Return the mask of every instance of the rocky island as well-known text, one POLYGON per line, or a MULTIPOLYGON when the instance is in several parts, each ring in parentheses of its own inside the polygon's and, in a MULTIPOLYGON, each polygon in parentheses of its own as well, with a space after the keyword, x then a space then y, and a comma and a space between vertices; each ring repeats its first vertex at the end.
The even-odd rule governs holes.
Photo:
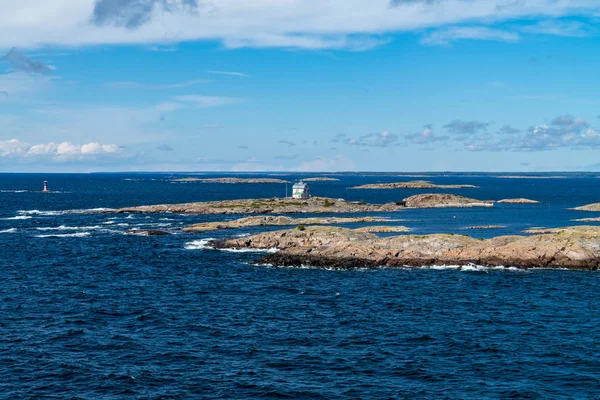
POLYGON ((574 208, 573 210, 582 211, 600 212, 600 203, 592 203, 594 204, 590 204, 574 208))
POLYGON ((284 216, 253 216, 227 221, 223 221, 199 223, 182 228, 186 232, 199 232, 250 227, 263 226, 280 226, 325 225, 351 223, 371 223, 392 222, 399 221, 385 218, 367 217, 338 217, 308 218, 295 218, 284 216))
POLYGON ((213 183, 234 184, 280 184, 291 183, 288 181, 279 179, 271 178, 239 178, 235 177, 213 178, 203 178, 189 177, 187 178, 183 178, 173 179, 172 182, 186 183, 187 182, 213 183))
POLYGON ((513 199, 504 199, 497 201, 497 203, 504 204, 540 204, 540 202, 535 200, 528 199, 522 198, 517 198, 513 199))
POLYGON ((341 199, 317 197, 312 197, 308 199, 277 198, 259 199, 247 199, 206 202, 198 202, 175 204, 169 204, 142 206, 117 209, 112 211, 118 213, 178 213, 201 214, 286 214, 309 213, 353 213, 398 211, 406 208, 400 203, 372 204, 361 202, 351 202, 341 199))
POLYGON ((314 197, 307 199, 280 198, 228 200, 220 201, 154 205, 130 207, 111 210, 103 210, 103 212, 126 213, 168 213, 211 214, 285 214, 308 213, 350 213, 389 212, 398 211, 408 208, 493 207, 494 202, 477 200, 449 194, 423 194, 409 197, 402 201, 383 204, 371 204, 364 202, 351 202, 341 199, 314 197))
POLYGON ((415 195, 407 198, 402 201, 402 204, 408 208, 454 208, 477 207, 494 207, 494 201, 482 201, 461 196, 449 194, 440 194, 436 193, 434 194, 425 194, 415 195))
POLYGON ((311 226, 302 230, 294 229, 262 233, 247 237, 216 241, 211 244, 216 248, 239 249, 278 249, 278 252, 264 256, 259 262, 281 266, 310 266, 339 269, 385 266, 391 267, 474 264, 488 266, 511 266, 521 268, 564 268, 580 270, 597 270, 600 263, 600 227, 580 226, 540 231, 531 236, 501 236, 486 240, 473 238, 466 235, 437 234, 433 235, 404 235, 382 238, 372 234, 339 227, 311 226))
POLYGON ((305 182, 323 182, 336 181, 340 181, 340 179, 327 177, 313 177, 311 178, 307 178, 301 179, 305 182))
POLYGON ((368 184, 352 187, 349 189, 449 189, 472 188, 477 188, 477 186, 471 185, 438 185, 433 183, 429 181, 419 180, 415 180, 415 181, 386 183, 368 184))

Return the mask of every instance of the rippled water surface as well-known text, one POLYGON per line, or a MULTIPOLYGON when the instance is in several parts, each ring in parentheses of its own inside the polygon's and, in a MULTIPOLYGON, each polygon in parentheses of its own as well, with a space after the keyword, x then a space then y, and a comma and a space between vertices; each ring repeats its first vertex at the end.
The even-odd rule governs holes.
MULTIPOLYGON (((213 398, 396 399, 431 398, 600 398, 600 277, 599 273, 550 270, 491 269, 474 266, 442 266, 413 269, 380 269, 345 271, 260 266, 254 263, 261 254, 213 251, 202 246, 206 238, 253 233, 259 228, 202 234, 184 234, 179 228, 188 224, 239 216, 136 215, 101 213, 101 209, 135 205, 285 195, 285 185, 174 184, 168 175, 154 174, 28 175, 0 174, 0 398, 165 399, 213 398), (128 229, 160 229, 172 233, 167 236, 141 236, 124 234, 128 229), (47 194, 36 192, 45 178, 56 192, 47 194), (63 211, 98 209, 93 213, 63 211)), ((575 206, 600 201, 600 179, 587 174, 558 179, 506 179, 482 175, 438 176, 428 177, 435 182, 475 184, 481 188, 445 191, 483 199, 526 197, 542 201, 540 205, 499 205, 491 209, 413 210, 379 215, 400 219, 417 234, 436 232, 465 233, 478 237, 520 233, 524 228, 574 225, 573 219, 597 215, 569 210, 575 206), (471 225, 503 225, 499 230, 463 230, 471 225)), ((421 190, 366 191, 346 189, 353 185, 411 179, 405 177, 344 175, 339 182, 313 183, 313 194, 380 203, 400 200, 421 190)))

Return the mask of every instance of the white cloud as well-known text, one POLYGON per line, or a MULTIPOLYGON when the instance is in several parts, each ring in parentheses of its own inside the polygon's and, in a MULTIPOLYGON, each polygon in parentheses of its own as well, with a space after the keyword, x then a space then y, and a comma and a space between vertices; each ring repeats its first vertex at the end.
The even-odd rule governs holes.
POLYGON ((579 21, 544 20, 546 21, 541 21, 535 24, 525 26, 521 28, 521 31, 528 33, 572 37, 583 37, 591 34, 597 32, 597 29, 579 21))
POLYGON ((210 82, 210 80, 204 79, 197 79, 195 80, 190 80, 182 82, 166 84, 150 84, 135 82, 113 82, 108 84, 109 87, 125 89, 140 89, 155 90, 174 89, 183 88, 199 84, 206 83, 210 82))
POLYGON ((222 71, 210 70, 206 73, 221 75, 225 75, 241 77, 247 77, 250 76, 244 73, 231 71, 222 71))
MULTIPOLYGON (((73 46, 100 44, 166 44, 194 40, 217 40, 229 47, 283 47, 365 49, 386 41, 385 36, 391 33, 450 27, 460 24, 483 25, 529 18, 587 17, 600 12, 600 5, 597 0, 441 0, 437 1, 343 0, 305 0, 301 1, 263 0, 244 1, 238 0, 224 0, 198 1, 198 7, 170 7, 176 0, 146 1, 144 5, 156 5, 143 8, 142 13, 128 2, 110 1, 115 10, 103 16, 101 23, 93 17, 95 0, 22 0, 18 2, 3 0, 0 18, 0 48, 8 49, 13 46, 28 48, 46 45, 73 46)), ((460 39, 516 40, 516 34, 470 27, 466 30, 446 30, 439 34, 429 33, 429 41, 460 39)), ((566 32, 546 27, 544 32, 566 32)), ((192 0, 178 0, 179 4, 192 4, 192 0)))
POLYGON ((423 37, 421 41, 422 43, 432 45, 447 45, 455 41, 462 40, 476 40, 499 41, 503 41, 514 42, 519 40, 519 35, 515 33, 506 31, 479 26, 468 26, 466 27, 453 27, 432 32, 423 37))
POLYGON ((242 102, 243 100, 239 98, 232 97, 214 96, 192 95, 184 95, 180 96, 174 96, 173 99, 180 102, 187 103, 191 103, 201 108, 208 108, 229 105, 236 104, 242 102))
POLYGON ((4 158, 9 157, 32 157, 49 156, 56 160, 82 159, 89 156, 113 155, 123 151, 120 147, 114 144, 104 144, 93 142, 81 145, 77 145, 67 141, 58 144, 53 142, 32 145, 32 144, 15 139, 5 141, 0 141, 0 157, 4 158))
POLYGON ((347 135, 343 134, 338 134, 331 142, 338 143, 342 143, 348 145, 366 147, 387 147, 393 145, 395 145, 398 140, 399 136, 388 131, 382 131, 384 132, 363 135, 357 138, 348 137, 347 135))

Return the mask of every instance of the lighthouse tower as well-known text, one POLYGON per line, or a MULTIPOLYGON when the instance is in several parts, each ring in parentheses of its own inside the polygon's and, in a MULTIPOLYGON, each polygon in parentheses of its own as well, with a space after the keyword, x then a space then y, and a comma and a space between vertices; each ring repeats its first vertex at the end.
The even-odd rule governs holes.
POLYGON ((43 192, 49 192, 48 185, 48 181, 44 181, 43 192))

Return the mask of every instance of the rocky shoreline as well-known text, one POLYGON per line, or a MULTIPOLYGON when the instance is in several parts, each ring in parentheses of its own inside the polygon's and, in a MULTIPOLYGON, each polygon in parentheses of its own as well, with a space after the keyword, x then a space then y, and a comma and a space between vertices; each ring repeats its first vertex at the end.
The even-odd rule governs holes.
POLYGON ((531 268, 561 268, 579 270, 597 270, 600 264, 600 247, 598 243, 600 236, 600 227, 580 226, 540 231, 532 236, 501 236, 486 240, 473 238, 466 235, 436 234, 432 235, 402 235, 384 238, 350 229, 335 227, 314 226, 301 230, 284 230, 263 233, 243 238, 236 238, 213 242, 214 248, 245 249, 279 249, 276 253, 266 255, 257 262, 282 266, 310 266, 341 269, 387 266, 391 267, 476 264, 486 266, 509 266, 526 269, 531 268))
POLYGON ((208 222, 191 225, 183 228, 184 232, 202 232, 226 229, 231 229, 262 226, 285 226, 324 225, 352 223, 370 223, 395 222, 399 221, 385 218, 369 217, 338 217, 308 218, 295 218, 284 216, 253 216, 227 221, 208 222))

